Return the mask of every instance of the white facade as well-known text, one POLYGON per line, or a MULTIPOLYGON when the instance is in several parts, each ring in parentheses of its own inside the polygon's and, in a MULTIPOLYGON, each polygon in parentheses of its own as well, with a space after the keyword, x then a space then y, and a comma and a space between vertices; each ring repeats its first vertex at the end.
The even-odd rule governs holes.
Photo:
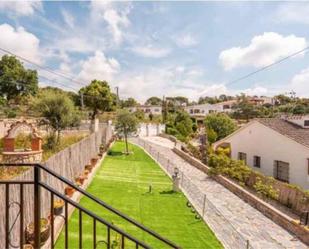
POLYGON ((147 114, 160 115, 162 112, 162 106, 153 106, 143 105, 141 106, 132 107, 126 108, 130 111, 128 112, 137 112, 135 111, 140 110, 147 114))
POLYGON ((286 136, 285 136, 263 124, 257 121, 253 121, 248 124, 229 136, 215 143, 214 146, 216 148, 224 143, 229 143, 231 150, 231 157, 234 159, 239 159, 239 153, 246 153, 246 163, 255 170, 259 171, 266 175, 276 177, 275 167, 276 161, 287 163, 289 167, 288 174, 289 183, 298 185, 305 189, 309 189, 309 175, 308 168, 309 148, 306 146, 297 142, 286 136), (260 157, 260 168, 254 166, 254 156, 260 157))
POLYGON ((210 113, 220 112, 222 111, 220 106, 209 104, 200 104, 202 105, 197 105, 187 106, 184 108, 186 112, 190 114, 192 116, 205 116, 209 114, 210 113))

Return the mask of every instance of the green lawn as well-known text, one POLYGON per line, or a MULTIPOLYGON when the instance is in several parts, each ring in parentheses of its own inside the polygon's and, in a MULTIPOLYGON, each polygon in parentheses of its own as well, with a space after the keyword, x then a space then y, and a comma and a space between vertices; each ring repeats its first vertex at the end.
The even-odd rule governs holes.
MULTIPOLYGON (((171 193, 172 185, 171 181, 160 168, 143 150, 136 146, 130 145, 130 150, 134 151, 130 156, 121 155, 124 148, 124 144, 118 141, 112 148, 112 154, 107 156, 91 184, 86 190, 134 219, 185 249, 193 249, 222 248, 222 246, 210 229, 203 221, 195 218, 195 214, 186 205, 187 200, 182 193, 171 193), (150 183, 153 189, 152 193, 148 193, 149 187, 150 183)), ((144 232, 121 219, 90 201, 83 198, 81 204, 105 219, 124 229, 125 231, 158 249, 168 248, 144 232)), ((69 249, 78 248, 78 212, 74 212, 69 223, 69 249)), ((92 238, 93 224, 91 219, 88 219, 85 214, 83 217, 83 248, 92 248, 92 238)), ((106 228, 97 222, 97 240, 106 241, 106 228)), ((64 237, 62 233, 57 242, 56 248, 64 248, 64 237)), ((125 241, 126 248, 135 248, 132 243, 125 241)), ((100 242, 96 248, 106 248, 106 244, 100 242)), ((119 241, 119 237, 113 232, 112 240, 119 241)))

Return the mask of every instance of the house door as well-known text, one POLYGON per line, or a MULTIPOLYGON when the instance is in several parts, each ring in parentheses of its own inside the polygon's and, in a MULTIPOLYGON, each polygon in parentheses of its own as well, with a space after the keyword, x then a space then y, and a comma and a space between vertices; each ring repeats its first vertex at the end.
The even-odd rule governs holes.
POLYGON ((274 161, 274 178, 275 178, 281 181, 289 183, 289 163, 280 161, 274 161))

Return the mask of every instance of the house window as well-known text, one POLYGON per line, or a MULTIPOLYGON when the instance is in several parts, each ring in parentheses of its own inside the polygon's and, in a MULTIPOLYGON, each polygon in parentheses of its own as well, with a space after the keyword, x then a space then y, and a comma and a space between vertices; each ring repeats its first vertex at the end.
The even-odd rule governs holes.
POLYGON ((289 163, 275 160, 274 163, 274 178, 276 178, 278 180, 289 183, 289 163))
POLYGON ((304 126, 309 126, 309 120, 305 120, 304 122, 304 126))
POLYGON ((247 162, 247 154, 242 152, 239 152, 238 155, 238 159, 244 161, 245 165, 247 162))
POLYGON ((254 167, 260 168, 261 166, 261 157, 259 156, 254 156, 253 159, 253 163, 254 167))

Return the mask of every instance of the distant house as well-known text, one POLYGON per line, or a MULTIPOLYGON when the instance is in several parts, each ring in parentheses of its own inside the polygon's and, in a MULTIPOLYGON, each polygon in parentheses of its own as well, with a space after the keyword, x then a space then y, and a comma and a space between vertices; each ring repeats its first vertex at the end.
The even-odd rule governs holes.
POLYGON ((220 102, 216 104, 213 104, 221 111, 219 112, 224 112, 229 113, 233 111, 232 109, 233 105, 237 103, 237 100, 227 100, 229 101, 220 102))
POLYGON ((139 105, 141 106, 132 107, 128 107, 129 112, 137 112, 135 111, 140 110, 142 111, 146 114, 160 115, 162 112, 162 106, 157 106, 143 105, 139 105))
POLYGON ((189 106, 184 107, 184 110, 192 116, 196 116, 196 117, 200 116, 203 117, 211 113, 220 112, 221 112, 221 110, 219 106, 214 105, 206 103, 206 104, 195 105, 189 106))
POLYGON ((251 167, 256 170, 282 181, 298 185, 305 189, 309 189, 309 116, 291 116, 293 117, 275 118, 271 118, 257 119, 252 121, 227 137, 217 142, 213 145, 216 150, 219 147, 229 147, 231 151, 230 158, 243 160, 251 167))

